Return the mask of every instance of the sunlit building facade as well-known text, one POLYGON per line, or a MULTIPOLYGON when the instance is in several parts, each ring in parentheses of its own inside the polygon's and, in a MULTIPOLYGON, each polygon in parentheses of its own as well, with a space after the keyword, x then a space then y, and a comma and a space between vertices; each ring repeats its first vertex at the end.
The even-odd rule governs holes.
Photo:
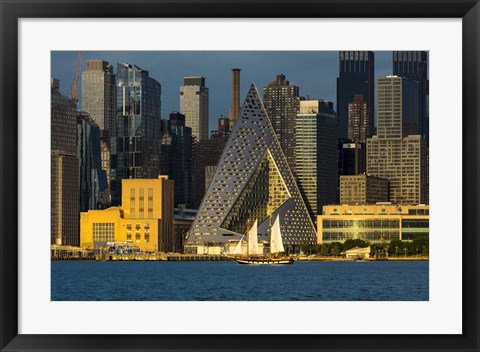
POLYGON ((300 101, 300 111, 295 120, 294 172, 298 186, 308 209, 311 218, 315 223, 317 214, 323 205, 338 203, 337 186, 337 170, 338 160, 337 144, 338 122, 335 113, 329 104, 319 99, 300 101))
POLYGON ((348 175, 340 176, 340 204, 374 204, 378 202, 388 202, 389 197, 388 194, 388 181, 387 179, 364 174, 360 175, 348 175))
POLYGON ((427 150, 425 137, 420 135, 406 135, 405 124, 410 124, 411 109, 410 98, 405 91, 405 85, 409 86, 413 82, 394 76, 388 76, 378 79, 377 130, 377 135, 367 139, 367 174, 388 179, 389 183, 389 201, 398 204, 424 204, 428 203, 427 191, 427 150))
POLYGON ((81 213, 81 248, 97 249, 110 243, 121 243, 137 247, 142 251, 157 252, 170 252, 179 250, 181 239, 175 238, 173 215, 173 189, 174 185, 172 180, 168 180, 168 176, 160 176, 156 179, 128 179, 122 180, 122 201, 120 206, 101 210, 91 210, 81 213))
POLYGON ((393 240, 398 240, 409 241, 421 236, 429 236, 429 205, 414 205, 402 206, 389 203, 379 203, 374 205, 332 205, 323 207, 323 215, 318 215, 317 227, 318 243, 343 242, 349 239, 359 239, 373 243, 387 243, 393 240))
POLYGON ((209 124, 209 91, 205 84, 205 78, 200 76, 193 76, 191 77, 184 77, 184 85, 180 87, 180 112, 186 117, 186 126, 192 128, 192 136, 198 141, 200 141, 208 139, 209 124))
POLYGON ((279 217, 283 242, 288 252, 295 251, 296 247, 303 243, 316 243, 316 235, 314 227, 278 140, 258 94, 256 87, 252 85, 224 150, 221 156, 213 178, 203 199, 185 245, 185 251, 192 253, 204 253, 208 246, 208 253, 228 253, 233 243, 238 243, 247 230, 247 226, 258 219, 258 232, 260 241, 266 241, 269 231, 270 215, 274 218, 279 217))

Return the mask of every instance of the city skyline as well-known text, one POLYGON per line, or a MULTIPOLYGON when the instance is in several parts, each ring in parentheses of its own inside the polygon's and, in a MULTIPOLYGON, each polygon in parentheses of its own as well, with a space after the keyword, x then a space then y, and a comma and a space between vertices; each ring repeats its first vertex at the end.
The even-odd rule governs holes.
MULTIPOLYGON (((119 63, 134 64, 148 71, 150 76, 162 84, 162 119, 167 119, 171 111, 180 111, 180 89, 186 76, 203 76, 210 95, 209 108, 209 132, 216 128, 217 120, 221 115, 228 116, 232 100, 232 78, 231 69, 237 67, 241 69, 240 99, 243 100, 251 83, 255 83, 259 88, 268 84, 279 74, 284 74, 291 84, 299 87, 301 96, 332 101, 336 107, 336 88, 339 71, 338 51, 204 51, 151 51, 147 52, 93 51, 84 51, 83 55, 81 71, 85 71, 86 61, 96 59, 107 61, 115 67, 119 63)), ((78 51, 52 51, 51 76, 60 80, 60 90, 69 96, 75 72, 78 51)), ((375 51, 375 79, 393 74, 392 51, 375 51)), ((79 95, 79 107, 83 97, 79 95)))

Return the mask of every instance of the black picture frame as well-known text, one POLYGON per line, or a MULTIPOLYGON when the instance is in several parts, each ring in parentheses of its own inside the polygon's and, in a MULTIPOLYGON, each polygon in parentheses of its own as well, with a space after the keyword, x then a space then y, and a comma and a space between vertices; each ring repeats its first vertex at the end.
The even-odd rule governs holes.
POLYGON ((0 252, 0 351, 250 351, 430 351, 479 351, 479 239, 478 191, 479 109, 479 44, 480 6, 477 0, 314 0, 258 0, 180 0, 98 1, 80 0, 68 1, 50 0, 26 1, 0 0, 1 30, 0 135, 0 252), (374 18, 385 17, 462 18, 463 94, 462 168, 463 192, 462 202, 463 252, 462 265, 463 292, 462 323, 464 332, 460 335, 283 335, 274 337, 270 335, 65 335, 18 335, 18 243, 18 125, 18 18, 72 18, 76 17, 93 18, 128 17, 142 18, 153 17, 250 17, 261 18, 281 17, 374 18))

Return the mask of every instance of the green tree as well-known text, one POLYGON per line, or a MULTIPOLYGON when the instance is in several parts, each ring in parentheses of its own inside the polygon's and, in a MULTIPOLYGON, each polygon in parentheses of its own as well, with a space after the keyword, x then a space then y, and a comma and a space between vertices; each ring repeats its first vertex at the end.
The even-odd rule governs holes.
POLYGON ((343 248, 345 251, 355 247, 364 248, 369 246, 369 243, 363 240, 359 239, 347 239, 343 244, 343 248))

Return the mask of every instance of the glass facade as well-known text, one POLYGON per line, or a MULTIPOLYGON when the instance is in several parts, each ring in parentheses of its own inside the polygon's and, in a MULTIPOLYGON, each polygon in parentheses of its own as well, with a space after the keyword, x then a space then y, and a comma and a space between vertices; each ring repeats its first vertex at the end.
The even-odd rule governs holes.
POLYGON ((367 137, 371 137, 374 130, 374 109, 375 105, 374 94, 375 83, 374 74, 374 53, 371 51, 341 51, 339 54, 339 76, 337 79, 337 111, 339 122, 339 138, 347 138, 348 134, 348 104, 354 101, 354 95, 362 94, 369 108, 369 113, 367 123, 370 133, 367 137))
POLYGON ((116 135, 112 144, 112 203, 119 204, 121 188, 120 184, 122 179, 135 178, 141 178, 148 179, 157 178, 160 170, 161 133, 160 129, 161 121, 161 84, 149 76, 149 72, 134 65, 126 64, 117 64, 117 112, 116 135))
POLYGON ((326 206, 323 210, 324 214, 318 217, 318 227, 319 237, 322 242, 333 242, 338 241, 342 242, 349 239, 359 239, 370 242, 389 242, 393 240, 399 240, 410 241, 419 236, 429 236, 429 207, 424 205, 408 206, 400 206, 389 203, 387 204, 365 205, 344 205, 326 206))
POLYGON ((87 113, 79 111, 77 119, 77 130, 78 134, 77 153, 79 164, 79 180, 80 184, 79 205, 79 211, 84 212, 91 209, 102 209, 102 194, 107 191, 107 179, 106 172, 102 169, 100 131, 99 127, 87 113))

